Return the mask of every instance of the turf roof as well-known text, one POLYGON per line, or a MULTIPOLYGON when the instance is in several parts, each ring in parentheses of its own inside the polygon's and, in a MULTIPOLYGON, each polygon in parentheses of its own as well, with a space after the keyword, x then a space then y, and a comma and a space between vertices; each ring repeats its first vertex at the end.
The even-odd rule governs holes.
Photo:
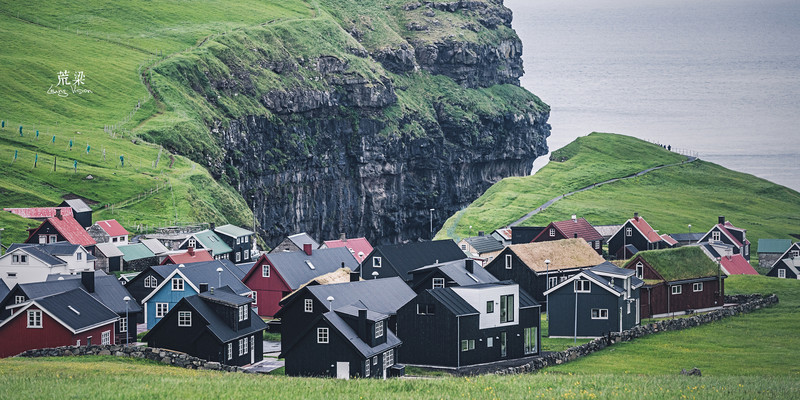
POLYGON ((652 267, 667 281, 673 281, 705 277, 717 276, 719 269, 718 264, 705 255, 701 248, 697 246, 687 246, 674 249, 641 251, 625 265, 626 268, 640 256, 652 267))

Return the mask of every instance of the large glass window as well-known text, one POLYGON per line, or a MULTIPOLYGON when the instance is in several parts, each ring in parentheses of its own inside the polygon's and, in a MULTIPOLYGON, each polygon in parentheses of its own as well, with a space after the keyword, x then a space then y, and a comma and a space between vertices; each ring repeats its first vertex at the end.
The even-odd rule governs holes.
POLYGON ((514 295, 503 295, 500 299, 500 323, 514 322, 514 295))
POLYGON ((537 351, 537 347, 538 329, 535 327, 524 328, 524 354, 532 354, 537 351))
POLYGON ((374 328, 375 334, 375 338, 378 338, 383 336, 384 332, 383 325, 383 321, 377 321, 375 324, 375 330, 374 328))
POLYGON ((591 318, 594 319, 608 319, 608 309, 601 309, 593 308, 595 309, 591 309, 591 318))
POLYGON ((161 318, 163 317, 167 314, 168 310, 168 303, 156 303, 156 318, 161 318))

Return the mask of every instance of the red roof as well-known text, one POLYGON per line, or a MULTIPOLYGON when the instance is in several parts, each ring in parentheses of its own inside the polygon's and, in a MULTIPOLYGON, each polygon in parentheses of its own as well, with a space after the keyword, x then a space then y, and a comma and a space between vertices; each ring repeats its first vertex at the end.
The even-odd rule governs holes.
POLYGON ((495 232, 497 232, 506 240, 511 240, 512 238, 512 230, 509 228, 500 228, 495 230, 495 232))
MULTIPOLYGON (((583 218, 578 218, 574 220, 570 219, 571 220, 552 222, 551 224, 563 234, 565 238, 575 238, 576 233, 578 238, 583 238, 585 241, 590 242, 603 239, 603 236, 589 223, 583 218)), ((545 233, 545 229, 540 235, 545 233)))
POLYGON ((193 254, 189 254, 188 250, 183 253, 173 254, 169 255, 162 261, 161 265, 172 264, 183 264, 196 262, 213 261, 213 257, 209 254, 207 250, 194 250, 193 254))
POLYGON ((73 216, 72 208, 68 207, 40 207, 38 208, 4 208, 3 210, 7 211, 25 218, 34 219, 44 219, 52 217, 55 217, 56 209, 60 209, 63 216, 73 216))
POLYGON ((113 219, 111 220, 98 221, 96 224, 101 228, 109 235, 113 237, 120 236, 124 236, 129 235, 129 232, 123 228, 119 222, 113 219))
POLYGON ((629 220, 645 237, 649 242, 654 243, 661 241, 663 238, 655 232, 649 224, 641 217, 637 217, 629 220))
POLYGON ((353 238, 344 240, 339 240, 323 241, 324 245, 330 248, 347 247, 359 263, 363 262, 367 255, 368 255, 372 252, 373 248, 366 238, 362 237, 360 238, 353 238))
POLYGON ((730 275, 759 275, 747 260, 740 254, 736 254, 731 256, 722 256, 720 260, 722 266, 726 272, 730 275))
MULTIPOLYGON (((718 224, 716 225, 720 230, 723 233, 737 246, 741 248, 742 244, 728 229, 733 229, 743 231, 743 229, 737 228, 733 226, 730 222, 726 221, 725 224, 718 224)), ((746 243, 750 243, 747 240, 746 243)))
POLYGON ((673 246, 677 244, 678 243, 674 238, 667 234, 663 234, 665 235, 661 235, 662 240, 669 244, 673 246))
MULTIPOLYGON (((46 220, 48 222, 70 243, 75 244, 79 244, 85 246, 95 245, 97 243, 78 222, 72 216, 62 216, 62 218, 51 217, 46 220)), ((33 236, 36 232, 41 226, 30 235, 33 236)))

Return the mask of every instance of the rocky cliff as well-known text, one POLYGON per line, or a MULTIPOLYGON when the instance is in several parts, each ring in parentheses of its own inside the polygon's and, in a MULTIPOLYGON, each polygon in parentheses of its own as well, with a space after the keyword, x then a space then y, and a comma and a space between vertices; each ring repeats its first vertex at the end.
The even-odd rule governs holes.
POLYGON ((511 12, 498 0, 363 5, 360 1, 324 2, 312 19, 264 26, 227 37, 216 38, 193 64, 174 61, 156 69, 162 80, 190 82, 184 95, 197 101, 196 111, 222 151, 197 157, 238 190, 253 207, 267 243, 273 245, 286 234, 305 230, 318 239, 336 238, 341 231, 350 236, 365 236, 375 244, 430 237, 431 214, 435 230, 451 214, 470 203, 493 183, 506 176, 528 174, 535 158, 547 152, 549 107, 520 87, 522 44, 510 27, 511 12))

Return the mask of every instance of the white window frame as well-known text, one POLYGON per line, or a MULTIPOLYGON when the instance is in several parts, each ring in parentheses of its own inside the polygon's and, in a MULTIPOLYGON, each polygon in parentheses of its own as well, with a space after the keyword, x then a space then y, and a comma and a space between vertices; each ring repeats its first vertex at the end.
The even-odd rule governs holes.
POLYGON ((266 278, 270 277, 270 265, 268 264, 263 264, 262 267, 262 277, 264 277, 266 278))
POLYGON ((229 360, 231 360, 233 356, 233 352, 232 347, 233 343, 232 342, 228 342, 230 343, 227 343, 227 353, 228 351, 227 358, 229 360))
POLYGON ((512 269, 512 267, 513 259, 511 254, 506 254, 505 257, 505 269, 512 269))
POLYGON ((172 292, 173 291, 184 291, 184 282, 183 278, 172 278, 171 283, 172 292))
POLYGON ((375 329, 374 327, 375 334, 375 338, 383 337, 384 333, 384 328, 383 330, 384 325, 383 321, 377 321, 375 324, 375 329))
POLYGON ((381 268, 382 264, 382 258, 380 257, 373 257, 373 268, 381 268))
POLYGON ((682 293, 682 285, 672 285, 671 288, 671 295, 681 295, 682 293))
POLYGON ((445 279, 443 278, 433 278, 432 281, 432 288, 444 288, 445 286, 445 279))
POLYGON ((417 306, 417 315, 435 315, 435 309, 434 304, 418 303, 417 306), (430 312, 432 309, 434 312, 430 312))
POLYGON ((49 234, 49 239, 48 243, 56 243, 57 241, 57 235, 53 234, 51 234, 50 236, 49 234))
POLYGON ((48 235, 39 235, 39 244, 45 244, 47 243, 47 239, 48 235))
POLYGON ((487 344, 487 348, 492 347, 493 347, 493 343, 494 337, 490 337, 492 336, 488 337, 487 338, 486 342, 487 344))
POLYGON ((14 298, 15 299, 14 304, 20 304, 25 302, 26 300, 25 296, 16 295, 14 298))
POLYGON ((247 304, 239 306, 239 321, 244 321, 248 319, 248 314, 249 309, 247 304))
POLYGON ((643 273, 644 269, 643 264, 642 262, 637 262, 636 267, 635 265, 636 271, 635 269, 636 276, 637 278, 642 279, 643 279, 643 273))
POLYGON ((309 313, 313 312, 313 300, 311 299, 305 299, 304 302, 304 312, 309 313))
POLYGON ((244 345, 243 342, 246 341, 246 338, 240 338, 238 341, 238 355, 241 356, 246 353, 243 352, 244 349, 244 345))
POLYGON ((394 349, 389 349, 383 354, 384 368, 385 370, 393 365, 394 365, 394 349))
POLYGON ((604 309, 595 308, 591 309, 591 319, 603 319, 607 320, 608 318, 608 309, 604 309))
POLYGON ((106 330, 101 333, 101 345, 110 345, 110 338, 111 334, 110 330, 106 330))
POLYGON ((76 255, 77 260, 81 261, 82 259, 82 254, 84 253, 80 252, 77 252, 76 255))
POLYGON ((712 240, 715 241, 720 241, 720 239, 721 235, 719 231, 712 231, 712 240))
POLYGON ((257 304, 257 292, 255 291, 251 291, 251 297, 253 300, 253 304, 257 304))
POLYGON ((168 313, 169 309, 169 303, 163 302, 157 302, 156 304, 155 302, 156 310, 155 317, 158 318, 162 318, 168 313))
POLYGON ((595 243, 594 248, 596 249, 600 249, 601 242, 602 241, 599 240, 595 241, 595 243))
POLYGON ((371 375, 370 370, 370 359, 367 359, 365 362, 365 377, 369 377, 371 375))
POLYGON ((237 263, 240 262, 241 262, 241 254, 240 252, 236 252, 235 255, 235 259, 237 263))
POLYGON ((127 333, 128 331, 128 326, 127 317, 122 317, 120 318, 119 327, 119 331, 122 333, 127 333))
POLYGON ((538 327, 529 327, 523 329, 523 334, 524 354, 531 354, 536 353, 537 349, 538 341, 538 327))
POLYGON ((329 328, 325 327, 319 327, 321 328, 317 328, 317 343, 320 344, 328 344, 329 342, 329 328))
POLYGON ((693 292, 702 292, 703 290, 703 282, 696 282, 698 283, 693 283, 693 292))
POLYGON ((559 281, 559 277, 555 276, 548 278, 548 289, 558 285, 559 281))
POLYGON ((786 269, 780 268, 778 270, 778 278, 786 278, 786 269))
POLYGON ((626 300, 627 308, 627 314, 630 314, 631 312, 631 303, 627 301, 626 300))
POLYGON ((196 248, 196 243, 197 245, 196 239, 192 238, 191 237, 188 241, 188 247, 196 248))
POLYGON ((240 340, 243 340, 243 354, 249 354, 248 339, 247 337, 244 338, 240 340))
POLYGON ((800 257, 800 250, 792 250, 791 253, 792 258, 796 258, 800 257))
POLYGON ((555 232, 556 232, 554 228, 550 228, 549 231, 549 236, 551 237, 555 237, 555 232))
POLYGON ((630 227, 626 227, 625 236, 627 237, 631 237, 632 235, 632 228, 630 227))
POLYGON ((587 279, 576 279, 574 282, 574 292, 577 293, 590 293, 591 291, 591 283, 592 282, 587 279))
POLYGON ((372 365, 375 366, 377 365, 378 361, 378 357, 377 355, 372 358, 372 365))
POLYGON ((179 311, 178 314, 178 318, 177 323, 179 327, 191 327, 192 323, 192 315, 191 311, 179 311))
POLYGON ((157 286, 157 280, 155 277, 151 276, 147 276, 144 281, 144 287, 147 288, 156 288, 157 286))
POLYGON ((42 314, 42 310, 28 310, 27 317, 27 328, 43 328, 42 314))

